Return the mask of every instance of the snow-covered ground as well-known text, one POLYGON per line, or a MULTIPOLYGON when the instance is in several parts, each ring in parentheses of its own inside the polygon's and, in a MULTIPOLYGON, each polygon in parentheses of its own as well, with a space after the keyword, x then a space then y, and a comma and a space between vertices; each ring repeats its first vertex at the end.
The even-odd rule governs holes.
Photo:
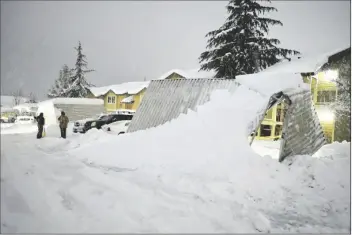
POLYGON ((296 156, 292 162, 280 163, 268 155, 274 154, 267 149, 275 149, 279 142, 272 145, 258 141, 253 142, 255 151, 248 145, 246 134, 248 121, 265 102, 258 102, 258 98, 253 92, 240 89, 232 96, 224 92, 215 93, 210 102, 199 108, 197 112, 191 112, 159 127, 118 136, 94 129, 83 135, 72 133, 72 128, 68 127, 68 136, 66 140, 58 138, 59 130, 57 126, 47 127, 47 136, 39 140, 35 139, 35 134, 1 135, 1 231, 7 233, 125 233, 129 232, 182 233, 298 232, 341 233, 350 231, 350 143, 336 143, 325 146, 313 158, 309 156, 296 156), (246 95, 247 102, 237 102, 246 95), (217 122, 220 112, 222 121, 217 122), (238 109, 243 114, 238 116, 238 109))
MULTIPOLYGON (((0 125, 1 129, 0 131, 1 135, 12 134, 18 134, 29 133, 33 133, 37 131, 37 125, 35 124, 25 124, 7 123, 1 123, 0 125)), ((4 138, 3 136, 2 138, 4 138)))

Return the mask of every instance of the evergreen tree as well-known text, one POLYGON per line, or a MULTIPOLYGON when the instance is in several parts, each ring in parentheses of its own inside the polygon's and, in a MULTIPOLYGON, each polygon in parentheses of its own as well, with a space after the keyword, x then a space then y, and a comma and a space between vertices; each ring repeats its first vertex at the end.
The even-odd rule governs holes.
MULTIPOLYGON (((237 75, 249 74, 254 73, 273 65, 283 58, 288 59, 288 56, 298 54, 298 51, 285 49, 276 46, 281 43, 278 39, 268 38, 269 25, 283 25, 280 21, 264 17, 263 14, 278 10, 274 7, 264 6, 253 0, 230 0, 227 9, 229 16, 223 25, 217 30, 212 31, 207 34, 208 40, 207 50, 200 55, 199 60, 201 64, 201 70, 216 70, 216 78, 233 78, 237 75)), ((270 3, 270 0, 263 0, 265 1, 270 3)))
POLYGON ((74 70, 69 68, 65 63, 59 73, 59 78, 55 81, 55 85, 49 90, 48 95, 49 98, 64 97, 65 97, 64 94, 67 88, 68 89, 69 87, 69 83, 71 78, 72 78, 74 70))
POLYGON ((66 97, 82 97, 82 98, 87 96, 89 89, 89 87, 93 86, 93 85, 87 82, 85 76, 85 74, 93 71, 95 70, 89 70, 87 67, 88 64, 86 60, 86 56, 82 53, 82 48, 81 43, 80 41, 78 47, 74 47, 77 52, 77 57, 74 71, 74 75, 69 79, 69 85, 67 89, 66 89, 61 93, 66 97))

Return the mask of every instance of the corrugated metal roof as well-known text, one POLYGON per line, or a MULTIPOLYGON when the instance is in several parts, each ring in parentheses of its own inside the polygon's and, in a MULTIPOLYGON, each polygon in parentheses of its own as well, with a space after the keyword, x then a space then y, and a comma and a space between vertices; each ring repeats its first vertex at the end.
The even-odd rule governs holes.
POLYGON ((311 97, 311 92, 308 90, 290 90, 285 92, 289 96, 292 103, 288 108, 284 120, 283 133, 280 150, 279 161, 283 161, 287 157, 295 155, 309 155, 313 154, 317 151, 324 145, 327 143, 323 131, 322 127, 320 124, 319 119, 313 104, 311 97))
POLYGON ((134 116, 132 121, 129 126, 128 132, 133 132, 139 130, 143 130, 161 125, 178 117, 182 113, 187 113, 187 109, 196 110, 197 105, 201 105, 209 101, 212 91, 219 89, 225 89, 233 93, 240 84, 234 80, 224 79, 177 79, 175 80, 152 80, 145 94, 141 103, 134 116))
MULTIPOLYGON (((159 126, 178 117, 181 113, 187 113, 188 109, 196 111, 197 107, 209 101, 211 93, 215 90, 220 89, 224 89, 233 94, 240 85, 237 81, 228 79, 178 79, 174 80, 155 80, 151 82, 144 97, 129 126, 127 133, 159 126)), ((312 154, 325 144, 325 139, 322 133, 322 129, 312 103, 310 90, 302 89, 294 89, 282 91, 292 99, 292 103, 288 108, 283 131, 285 135, 280 152, 280 161, 289 156, 303 154, 312 154), (296 125, 301 126, 298 131, 296 125)), ((248 135, 257 128, 261 121, 261 117, 268 111, 264 108, 262 110, 258 110, 257 117, 253 117, 253 120, 248 120, 248 135)))

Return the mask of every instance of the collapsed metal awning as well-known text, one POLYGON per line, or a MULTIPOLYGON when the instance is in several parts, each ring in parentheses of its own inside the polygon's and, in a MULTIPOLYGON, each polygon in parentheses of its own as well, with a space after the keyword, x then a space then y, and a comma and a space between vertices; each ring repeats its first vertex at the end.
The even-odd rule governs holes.
MULTIPOLYGON (((161 125, 176 118, 182 113, 187 113, 187 109, 196 110, 198 106, 203 104, 209 101, 211 93, 215 90, 220 89, 228 90, 230 93, 234 93, 241 84, 234 80, 230 79, 179 79, 175 80, 155 80, 151 82, 138 109, 137 110, 128 128, 127 132, 134 132, 139 130, 143 130, 161 125)), ((278 103, 285 102, 287 108, 283 124, 282 137, 279 158, 280 162, 288 157, 296 155, 312 155, 322 146, 326 143, 326 140, 311 98, 311 93, 309 89, 291 89, 281 91, 271 95, 268 99, 268 105, 262 109, 258 111, 258 115, 251 121, 248 127, 248 135, 256 131, 260 125, 267 111, 278 103)))
POLYGON ((132 94, 131 96, 129 96, 123 99, 121 102, 122 103, 130 104, 134 102, 134 98, 132 94))

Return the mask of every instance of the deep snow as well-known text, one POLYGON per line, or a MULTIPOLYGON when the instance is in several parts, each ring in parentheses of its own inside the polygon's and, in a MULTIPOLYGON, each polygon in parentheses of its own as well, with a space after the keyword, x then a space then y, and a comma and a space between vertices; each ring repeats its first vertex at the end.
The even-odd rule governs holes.
POLYGON ((309 156, 296 156, 293 161, 281 163, 267 156, 261 157, 248 145, 246 124, 267 101, 258 101, 258 95, 240 87, 233 96, 226 92, 217 92, 211 97, 211 101, 197 110, 156 128, 118 136, 94 129, 83 135, 69 133, 67 140, 59 139, 58 126, 47 127, 47 137, 37 141, 34 134, 1 135, 1 228, 3 232, 50 233, 78 233, 89 232, 93 233, 154 232, 164 233, 257 232, 350 232, 350 143, 336 143, 325 146, 313 158, 309 156), (237 102, 245 96, 248 102, 237 102), (222 122, 217 121, 221 112, 222 122), (239 109, 243 115, 238 115, 239 109))

